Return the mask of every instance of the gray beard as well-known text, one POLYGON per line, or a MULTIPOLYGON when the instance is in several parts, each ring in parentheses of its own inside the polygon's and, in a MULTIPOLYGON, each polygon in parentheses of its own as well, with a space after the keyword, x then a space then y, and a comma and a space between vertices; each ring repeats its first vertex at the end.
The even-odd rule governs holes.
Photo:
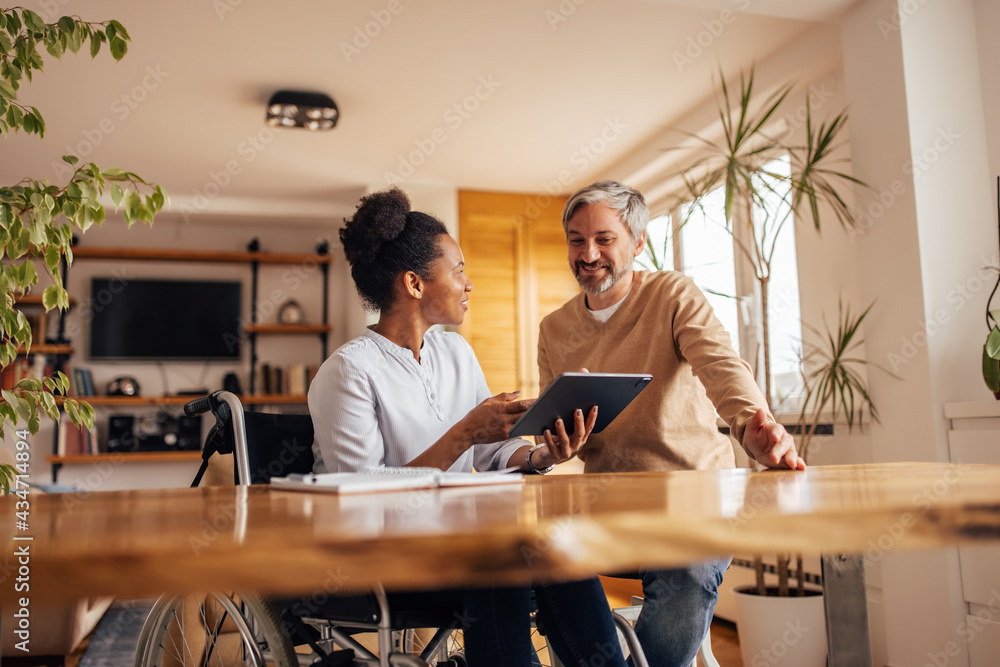
POLYGON ((607 291, 632 270, 627 266, 617 272, 610 272, 606 278, 596 285, 589 283, 585 279, 581 277, 578 267, 575 267, 574 274, 582 290, 586 293, 592 295, 598 295, 607 291))

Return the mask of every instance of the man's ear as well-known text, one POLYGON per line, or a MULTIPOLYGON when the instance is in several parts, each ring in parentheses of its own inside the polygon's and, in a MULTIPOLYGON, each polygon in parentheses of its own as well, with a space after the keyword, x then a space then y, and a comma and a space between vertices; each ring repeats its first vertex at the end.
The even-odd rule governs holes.
POLYGON ((637 241, 634 250, 633 257, 638 257, 642 252, 645 244, 646 238, 646 233, 647 232, 643 231, 637 241))
POLYGON ((418 299, 422 298, 423 287, 423 280, 414 271, 406 271, 403 275, 403 282, 404 288, 411 297, 418 299))

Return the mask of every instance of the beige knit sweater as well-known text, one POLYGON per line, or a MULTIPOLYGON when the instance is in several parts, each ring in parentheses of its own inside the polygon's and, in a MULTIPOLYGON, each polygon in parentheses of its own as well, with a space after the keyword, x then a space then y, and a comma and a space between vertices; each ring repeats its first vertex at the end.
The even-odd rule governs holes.
POLYGON ((734 467, 734 458, 729 440, 718 431, 715 410, 728 423, 735 438, 742 442, 745 424, 758 408, 767 404, 746 363, 735 353, 728 336, 703 294, 688 277, 676 272, 636 272, 630 293, 606 323, 599 322, 588 311, 583 292, 541 322, 538 352, 541 388, 546 388, 553 378, 566 371, 650 373, 654 379, 601 434, 592 434, 580 452, 586 472, 710 469, 734 467))

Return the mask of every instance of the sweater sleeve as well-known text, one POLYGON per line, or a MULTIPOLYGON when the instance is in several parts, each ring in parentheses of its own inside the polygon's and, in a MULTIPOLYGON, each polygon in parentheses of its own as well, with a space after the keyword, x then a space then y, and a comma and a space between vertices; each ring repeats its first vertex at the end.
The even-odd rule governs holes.
POLYGON ((553 372, 549 360, 546 345, 547 337, 546 328, 543 323, 540 329, 537 350, 537 361, 539 373, 539 393, 543 392, 553 380, 553 372))
POLYGON ((715 315, 711 306, 699 288, 690 279, 683 277, 678 288, 677 306, 673 316, 673 328, 679 356, 687 360, 694 374, 704 386, 707 394, 721 417, 730 427, 732 435, 742 444, 746 423, 759 408, 768 409, 766 401, 753 376, 750 367, 736 352, 731 343, 729 335, 715 315))

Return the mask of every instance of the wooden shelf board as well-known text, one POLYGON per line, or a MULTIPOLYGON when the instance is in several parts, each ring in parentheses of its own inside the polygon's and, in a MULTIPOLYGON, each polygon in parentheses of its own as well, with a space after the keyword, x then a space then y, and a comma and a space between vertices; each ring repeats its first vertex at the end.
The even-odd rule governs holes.
POLYGON ((201 458, 201 451, 157 451, 153 452, 122 452, 72 455, 62 456, 50 455, 46 456, 46 461, 50 463, 65 464, 80 464, 101 461, 130 462, 162 462, 193 461, 201 458))
MULTIPOLYGON (((32 345, 30 352, 32 354, 38 353, 43 354, 73 354, 73 348, 68 345, 39 344, 37 345, 32 345)), ((18 353, 20 355, 26 354, 25 348, 19 346, 18 353)))
POLYGON ((296 264, 305 263, 328 264, 332 261, 331 256, 301 253, 279 253, 207 251, 172 249, 120 248, 74 247, 73 252, 75 258, 103 259, 120 259, 178 261, 191 261, 245 263, 257 261, 263 264, 296 264))
MULTIPOLYGON (((183 405, 200 397, 196 395, 187 395, 183 396, 72 396, 77 400, 86 402, 95 407, 138 407, 171 406, 183 405)), ((305 395, 257 395, 239 397, 243 405, 268 404, 294 404, 307 402, 305 395)))
MULTIPOLYGON (((14 304, 31 305, 44 305, 42 295, 38 294, 29 294, 25 295, 14 295, 14 304)), ((75 300, 70 296, 69 301, 71 307, 75 305, 75 300)))
POLYGON ((95 407, 136 406, 182 405, 199 397, 198 395, 180 396, 96 396, 73 396, 76 400, 84 401, 95 407))
POLYGON ((307 395, 287 394, 289 395, 258 395, 241 397, 241 402, 245 405, 280 404, 307 404, 307 395))
POLYGON ((328 333, 332 330, 332 326, 324 324, 248 324, 244 327, 247 332, 270 334, 288 334, 292 335, 303 334, 313 334, 328 333))

